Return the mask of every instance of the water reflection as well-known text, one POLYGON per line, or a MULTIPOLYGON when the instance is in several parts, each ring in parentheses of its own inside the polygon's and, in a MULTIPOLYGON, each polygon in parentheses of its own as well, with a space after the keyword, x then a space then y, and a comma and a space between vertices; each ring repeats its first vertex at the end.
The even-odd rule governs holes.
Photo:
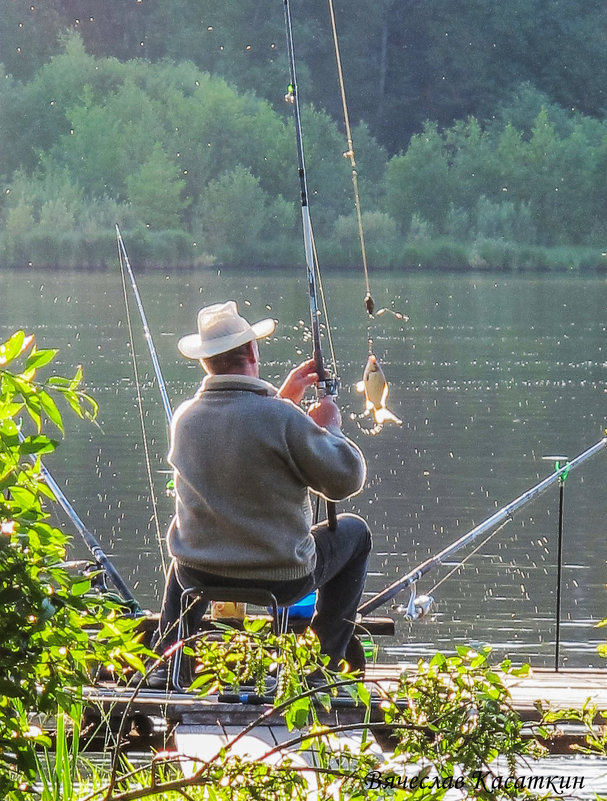
MULTIPOLYGON (((542 455, 561 452, 573 457, 600 438, 605 424, 605 281, 598 279, 461 276, 381 276, 385 294, 376 293, 377 306, 391 305, 409 315, 408 323, 389 314, 370 322, 360 301, 360 282, 342 273, 324 278, 342 384, 340 400, 348 433, 363 447, 370 468, 366 491, 342 508, 365 515, 374 531, 375 547, 367 597, 473 527, 551 472, 542 455), (354 391, 367 358, 369 336, 390 384, 390 406, 404 426, 386 426, 378 437, 365 437, 348 417, 362 412, 362 397, 354 391)), ((82 362, 87 383, 100 404, 100 429, 69 420, 67 440, 48 465, 85 522, 97 536, 145 605, 156 607, 162 584, 157 532, 148 482, 119 274, 56 274, 0 272, 3 291, 2 334, 21 326, 36 331, 41 345, 59 347, 58 369, 67 372, 82 362)), ((529 506, 436 590, 437 609, 426 621, 409 624, 399 620, 397 642, 387 646, 384 656, 407 659, 461 642, 491 642, 499 654, 550 666, 554 661, 557 490, 529 506)), ((171 276, 146 273, 139 277, 140 290, 173 406, 190 394, 200 378, 200 370, 177 357, 176 339, 191 328, 200 305, 228 298, 250 303, 247 312, 256 319, 272 314, 281 321, 275 337, 263 347, 264 377, 277 382, 308 350, 305 278, 271 272, 252 275, 212 271, 171 276)), ((606 501, 603 485, 604 456, 599 456, 569 477, 566 484, 562 648, 563 663, 573 666, 600 665, 595 648, 602 638, 594 625, 605 615, 606 501)), ((172 510, 165 492, 166 422, 142 333, 137 331, 135 345, 139 365, 146 434, 154 474, 161 537, 172 510)), ((427 593, 467 552, 462 552, 417 587, 427 593)))

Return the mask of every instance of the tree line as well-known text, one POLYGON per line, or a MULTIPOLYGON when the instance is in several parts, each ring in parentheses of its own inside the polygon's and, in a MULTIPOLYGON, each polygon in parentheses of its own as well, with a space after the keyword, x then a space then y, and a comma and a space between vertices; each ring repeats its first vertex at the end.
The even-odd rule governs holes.
MULTIPOLYGON (((285 67, 274 11, 266 15, 259 3, 177 2, 88 4, 82 0, 51 0, 43 15, 16 0, 0 9, 0 26, 23 37, 20 58, 3 45, 7 73, 0 89, 0 174, 5 188, 0 199, 0 264, 99 266, 114 261, 113 225, 119 221, 137 263, 161 265, 232 264, 287 265, 301 261, 295 142, 289 105, 272 101, 285 67), (223 43, 219 50, 200 44, 201 24, 206 21, 205 33, 223 43), (270 42, 267 54, 258 53, 260 41, 270 42), (68 20, 77 31, 64 32, 68 20), (51 53, 54 33, 60 40, 51 53)), ((485 3, 478 0, 455 22, 448 3, 434 3, 430 21, 415 3, 393 4, 354 4, 341 46, 345 66, 365 9, 370 20, 357 55, 360 80, 353 83, 354 139, 370 263, 377 267, 537 268, 603 268, 606 200, 602 178, 607 157, 607 127, 600 109, 600 92, 595 79, 574 93, 586 100, 572 108, 565 89, 542 91, 536 83, 515 81, 526 73, 517 67, 512 81, 503 80, 489 111, 488 91, 473 94, 464 80, 457 80, 459 101, 434 103, 435 116, 423 122, 421 115, 384 130, 370 84, 378 81, 392 116, 408 92, 401 78, 399 98, 390 96, 389 63, 396 58, 390 40, 416 24, 437 25, 484 36, 515 14, 521 26, 530 17, 529 5, 515 3, 487 18, 485 3), (375 25, 390 20, 382 48, 369 47, 375 25), (366 51, 384 62, 379 74, 363 60, 366 51), (475 10, 475 28, 465 18, 475 10), (401 19, 405 6, 412 14, 401 19)), ((342 157, 346 142, 328 96, 329 74, 334 81, 335 70, 322 55, 328 30, 321 25, 320 3, 309 2, 304 15, 297 0, 302 57, 299 78, 317 103, 303 105, 303 124, 312 212, 322 264, 344 266, 359 258, 349 162, 342 157)), ((594 14, 592 2, 571 35, 575 41, 594 14)), ((431 40, 425 58, 435 49, 446 59, 452 46, 431 40)), ((425 40, 420 30, 406 47, 425 40)), ((419 102, 416 115, 433 110, 419 102)), ((476 69, 474 79, 491 81, 476 69)))
MULTIPOLYGON (((485 0, 456 3, 451 0, 333 0, 352 119, 369 123, 373 136, 392 154, 405 149, 411 134, 420 132, 427 118, 444 127, 469 116, 486 121, 521 83, 529 83, 556 104, 595 117, 604 116, 607 79, 606 20, 601 0, 509 0, 508 4, 485 0)), ((109 0, 47 0, 40 4, 25 0, 13 0, 0 4, 1 59, 8 74, 27 82, 58 50, 57 39, 66 29, 81 33, 87 52, 98 57, 112 56, 122 61, 134 59, 192 61, 200 70, 222 76, 241 91, 251 90, 278 107, 288 80, 282 2, 275 0, 109 0)), ((291 0, 294 34, 301 95, 338 119, 341 114, 328 0, 291 0)))

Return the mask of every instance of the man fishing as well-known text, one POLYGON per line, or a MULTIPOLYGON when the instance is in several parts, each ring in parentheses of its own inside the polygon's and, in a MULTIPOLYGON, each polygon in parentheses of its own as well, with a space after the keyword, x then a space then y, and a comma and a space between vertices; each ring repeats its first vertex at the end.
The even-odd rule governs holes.
MULTIPOLYGON (((157 650, 164 651, 175 642, 182 588, 202 585, 268 589, 281 605, 290 605, 315 589, 319 590, 312 626, 333 670, 338 668, 353 633, 356 612, 364 586, 371 536, 365 521, 353 514, 339 514, 333 531, 326 522, 313 525, 309 490, 332 500, 342 500, 362 490, 366 475, 365 461, 358 447, 341 433, 341 413, 331 397, 325 396, 313 404, 306 413, 298 406, 306 389, 319 379, 312 359, 293 369, 279 389, 260 379, 258 339, 272 335, 276 323, 269 318, 251 325, 239 314, 234 300, 205 307, 197 314, 198 331, 179 340, 178 349, 185 357, 198 360, 207 374, 194 397, 180 405, 172 420, 169 460, 175 471, 176 510, 167 537, 172 558, 161 611, 157 650)), ((195 631, 204 610, 199 602, 188 630, 195 631)))

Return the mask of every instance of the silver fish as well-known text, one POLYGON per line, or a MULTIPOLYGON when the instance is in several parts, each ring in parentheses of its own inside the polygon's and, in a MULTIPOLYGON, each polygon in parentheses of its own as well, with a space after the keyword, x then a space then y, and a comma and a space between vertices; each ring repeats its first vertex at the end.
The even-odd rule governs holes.
POLYGON ((392 422, 400 426, 403 422, 387 409, 386 405, 389 389, 385 376, 379 364, 375 355, 371 353, 364 370, 362 381, 356 384, 356 390, 364 393, 366 406, 364 414, 373 413, 376 424, 380 426, 387 422, 392 422))

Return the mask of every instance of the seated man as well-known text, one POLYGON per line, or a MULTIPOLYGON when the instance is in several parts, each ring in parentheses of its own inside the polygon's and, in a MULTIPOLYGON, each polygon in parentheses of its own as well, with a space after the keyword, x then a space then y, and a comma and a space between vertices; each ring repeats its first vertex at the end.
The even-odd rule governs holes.
MULTIPOLYGON (((319 592, 312 626, 330 660, 329 667, 337 670, 353 632, 355 616, 364 585, 371 538, 366 522, 352 514, 339 514, 336 530, 330 530, 326 522, 313 526, 309 488, 331 500, 342 500, 362 490, 366 474, 365 461, 358 447, 341 433, 341 412, 328 395, 312 405, 307 414, 298 405, 306 389, 318 380, 312 359, 293 369, 279 390, 259 378, 259 355, 257 339, 271 335, 276 325, 271 318, 251 325, 239 315, 235 301, 205 307, 198 313, 198 332, 181 339, 178 346, 184 356, 199 360, 207 374, 194 397, 180 405, 173 417, 169 460, 175 471, 176 511, 167 536, 172 559, 161 612, 157 650, 165 650, 175 642, 181 589, 202 584, 270 589, 280 604, 290 604, 318 588, 319 592)), ((204 613, 198 604, 197 619, 204 613)))

